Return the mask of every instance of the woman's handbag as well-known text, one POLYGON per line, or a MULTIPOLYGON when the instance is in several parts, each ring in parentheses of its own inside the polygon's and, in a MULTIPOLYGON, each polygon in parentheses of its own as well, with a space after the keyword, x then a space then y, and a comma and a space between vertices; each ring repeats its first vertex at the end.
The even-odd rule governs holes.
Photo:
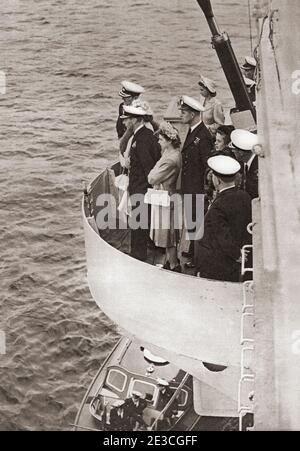
POLYGON ((168 191, 164 190, 160 190, 149 188, 148 189, 146 195, 145 193, 144 201, 146 204, 150 204, 156 206, 169 207, 170 205, 170 197, 168 191))
POLYGON ((126 191, 128 187, 129 181, 129 176, 123 173, 122 174, 116 177, 115 180, 115 186, 121 191, 126 191))
POLYGON ((128 191, 129 179, 128 175, 127 175, 123 173, 122 174, 116 177, 115 180, 115 186, 117 187, 119 194, 119 201, 118 210, 120 213, 121 218, 125 223, 127 220, 127 216, 131 216, 131 210, 130 197, 128 191))

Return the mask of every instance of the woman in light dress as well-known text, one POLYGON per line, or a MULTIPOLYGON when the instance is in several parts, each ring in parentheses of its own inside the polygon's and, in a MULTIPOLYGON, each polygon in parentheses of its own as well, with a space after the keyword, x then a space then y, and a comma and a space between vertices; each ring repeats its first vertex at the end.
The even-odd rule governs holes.
POLYGON ((221 102, 217 98, 216 86, 214 82, 208 78, 200 75, 200 79, 198 83, 200 89, 200 93, 204 100, 203 105, 205 110, 202 114, 202 120, 210 131, 213 136, 215 136, 217 128, 225 123, 225 118, 223 108, 221 102))
MULTIPOLYGON (((148 182, 156 189, 167 191, 170 196, 176 192, 176 184, 181 167, 181 158, 180 147, 181 143, 178 131, 168 122, 162 122, 158 131, 159 139, 162 155, 160 159, 148 175, 148 182)), ((177 230, 174 223, 175 218, 174 203, 171 199, 170 206, 152 205, 151 229, 150 236, 156 246, 166 249, 166 261, 164 268, 177 272, 181 272, 181 268, 180 263, 177 257, 177 250, 176 246, 178 237, 177 230)))

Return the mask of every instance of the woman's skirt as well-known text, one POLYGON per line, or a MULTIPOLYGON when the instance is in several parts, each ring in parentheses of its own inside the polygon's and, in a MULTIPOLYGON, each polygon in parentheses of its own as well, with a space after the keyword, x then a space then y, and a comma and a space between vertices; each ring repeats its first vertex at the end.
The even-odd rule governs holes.
POLYGON ((150 237, 153 241, 157 247, 167 248, 176 246, 179 237, 178 228, 175 228, 174 213, 174 204, 171 200, 170 206, 166 207, 154 205, 151 205, 151 220, 150 237))

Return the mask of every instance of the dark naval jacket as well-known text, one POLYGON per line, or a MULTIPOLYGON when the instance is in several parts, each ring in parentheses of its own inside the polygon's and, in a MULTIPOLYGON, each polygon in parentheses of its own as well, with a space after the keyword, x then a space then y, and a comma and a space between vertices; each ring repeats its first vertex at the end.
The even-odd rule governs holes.
POLYGON ((181 186, 181 190, 183 194, 204 194, 204 183, 205 173, 207 166, 206 162, 213 148, 213 140, 209 131, 202 121, 192 132, 188 134, 182 149, 182 163, 181 186))
POLYGON ((123 115, 124 111, 123 109, 124 103, 121 103, 119 106, 119 113, 116 125, 117 134, 119 139, 123 136, 126 130, 126 128, 121 118, 119 117, 123 115))
POLYGON ((238 160, 241 166, 240 175, 241 179, 240 183, 240 187, 250 195, 251 199, 257 198, 259 194, 258 191, 258 156, 255 156, 251 163, 250 168, 248 168, 248 165, 242 161, 238 160))
POLYGON ((207 213, 204 220, 204 234, 201 240, 197 244, 196 264, 201 277, 218 280, 237 282, 239 281, 240 265, 237 261, 241 255, 241 248, 246 244, 251 244, 251 237, 247 231, 247 226, 251 221, 251 198, 245 191, 234 188, 230 188, 218 194, 207 213))
POLYGON ((143 126, 134 135, 130 152, 130 160, 129 183, 128 190, 130 195, 139 193, 141 194, 145 194, 150 186, 148 182, 148 177, 149 173, 159 159, 161 155, 159 143, 151 130, 143 126))
POLYGON ((246 173, 245 190, 250 196, 252 200, 253 199, 258 197, 258 156, 255 156, 249 168, 246 173))

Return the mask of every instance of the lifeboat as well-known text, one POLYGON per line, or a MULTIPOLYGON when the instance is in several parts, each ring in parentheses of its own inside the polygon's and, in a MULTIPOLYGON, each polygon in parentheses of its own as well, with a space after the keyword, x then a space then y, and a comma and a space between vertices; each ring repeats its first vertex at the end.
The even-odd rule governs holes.
POLYGON ((147 349, 137 340, 123 336, 104 363, 95 377, 82 402, 74 424, 74 430, 81 431, 113 431, 132 430, 167 431, 236 430, 238 426, 236 400, 231 398, 232 376, 232 371, 219 367, 202 366, 199 370, 198 379, 157 354, 158 349, 147 349), (137 390, 145 401, 145 407, 142 413, 142 424, 137 430, 127 424, 127 416, 122 417, 117 424, 113 423, 111 413, 115 406, 130 398, 137 390), (162 380, 168 384, 168 394, 167 398, 161 391, 160 385, 162 380), (227 394, 224 392, 227 385, 227 394))

